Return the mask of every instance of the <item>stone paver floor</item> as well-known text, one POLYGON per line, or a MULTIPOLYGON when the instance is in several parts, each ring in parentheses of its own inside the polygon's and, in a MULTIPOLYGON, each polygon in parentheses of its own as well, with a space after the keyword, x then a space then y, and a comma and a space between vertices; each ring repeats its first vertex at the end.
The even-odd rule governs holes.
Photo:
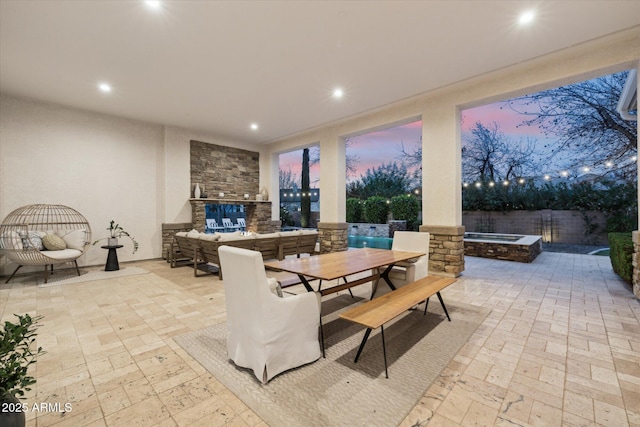
MULTIPOLYGON (((544 252, 531 265, 467 257, 465 271, 458 281, 443 292, 444 299, 489 308, 493 311, 425 393, 401 426, 497 425, 502 426, 640 426, 640 304, 627 285, 612 272, 608 257, 544 252)), ((214 276, 194 277, 191 267, 171 269, 165 261, 155 260, 133 263, 152 273, 90 282, 47 287, 36 287, 35 276, 18 277, 8 285, 0 285, 0 319, 9 321, 15 313, 44 314, 37 341, 48 353, 40 357, 33 372, 38 381, 25 400, 31 408, 27 415, 27 426, 263 426, 264 422, 176 344, 172 337, 225 320, 223 284, 214 276), (33 410, 36 403, 48 404, 41 410, 33 410), (64 403, 71 403, 72 410, 64 412, 64 403)))

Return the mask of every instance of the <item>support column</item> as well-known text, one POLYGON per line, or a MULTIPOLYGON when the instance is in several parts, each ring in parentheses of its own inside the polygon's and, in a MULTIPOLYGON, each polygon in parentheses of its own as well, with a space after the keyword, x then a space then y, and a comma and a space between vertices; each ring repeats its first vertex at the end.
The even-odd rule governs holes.
POLYGON ((432 104, 429 109, 423 112, 423 147, 422 151, 423 179, 423 223, 420 227, 420 232, 430 232, 429 274, 456 277, 460 275, 464 269, 464 234, 465 228, 462 224, 460 113, 457 107, 446 102, 432 104))
POLYGON ((348 250, 348 225, 346 221, 346 160, 344 139, 330 134, 320 138, 320 157, 322 166, 320 171, 321 177, 320 210, 320 217, 317 226, 319 234, 320 253, 324 253, 344 251, 348 250))
POLYGON ((429 274, 450 277, 458 277, 464 269, 464 238, 465 226, 446 226, 420 225, 419 232, 430 232, 429 267, 429 274))
POLYGON ((348 224, 345 222, 341 223, 319 222, 318 227, 320 246, 320 254, 332 252, 345 251, 348 249, 348 242, 347 238, 348 224))

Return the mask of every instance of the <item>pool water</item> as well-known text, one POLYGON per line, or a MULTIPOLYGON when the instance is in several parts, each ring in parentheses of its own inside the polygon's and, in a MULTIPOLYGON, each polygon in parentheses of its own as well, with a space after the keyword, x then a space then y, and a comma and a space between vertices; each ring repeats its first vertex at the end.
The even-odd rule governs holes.
POLYGON ((393 238, 378 237, 356 236, 348 236, 348 247, 357 248, 370 247, 368 248, 391 249, 393 238))

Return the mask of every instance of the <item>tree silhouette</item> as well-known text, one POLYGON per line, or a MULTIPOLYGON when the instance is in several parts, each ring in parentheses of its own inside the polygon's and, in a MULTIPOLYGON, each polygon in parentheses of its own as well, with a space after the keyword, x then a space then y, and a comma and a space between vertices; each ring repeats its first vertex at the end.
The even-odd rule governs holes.
POLYGON ((635 121, 623 120, 617 112, 616 107, 624 86, 628 72, 623 72, 544 91, 507 101, 509 107, 520 114, 531 117, 522 122, 522 126, 538 125, 547 136, 557 137, 550 160, 564 150, 571 150, 570 167, 593 167, 604 166, 604 173, 614 170, 635 175, 636 163, 633 157, 637 155, 637 126, 635 121))
POLYGON ((363 174, 361 174, 359 179, 352 182, 347 185, 347 197, 352 197, 362 199, 366 199, 373 196, 380 196, 389 199, 395 196, 405 194, 411 191, 412 185, 412 180, 406 168, 402 165, 393 162, 369 169, 363 174))
POLYGON ((485 125, 480 122, 476 122, 471 130, 470 136, 463 138, 462 157, 462 170, 463 180, 468 182, 477 181, 508 181, 518 177, 527 176, 533 173, 538 164, 534 155, 535 149, 534 143, 530 140, 518 141, 508 138, 501 132, 497 123, 485 125))

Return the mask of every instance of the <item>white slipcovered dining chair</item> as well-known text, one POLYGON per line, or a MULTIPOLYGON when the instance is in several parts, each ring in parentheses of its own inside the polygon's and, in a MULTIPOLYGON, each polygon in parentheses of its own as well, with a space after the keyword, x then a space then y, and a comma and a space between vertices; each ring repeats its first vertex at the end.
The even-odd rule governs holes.
POLYGON ((320 299, 316 293, 308 293, 281 298, 269 289, 276 284, 275 279, 267 279, 262 256, 260 252, 228 246, 221 246, 218 250, 221 264, 225 272, 223 281, 227 314, 227 356, 238 366, 251 369, 259 380, 265 384, 276 375, 285 371, 317 360, 320 356, 320 346, 318 337, 320 316, 320 299))
MULTIPOLYGON (((394 286, 397 288, 427 276, 428 272, 429 246, 430 234, 426 232, 395 231, 391 250, 417 252, 421 252, 426 254, 416 259, 396 263, 390 272, 389 277, 394 286)), ((376 292, 378 282, 375 282, 372 297, 376 292)))

